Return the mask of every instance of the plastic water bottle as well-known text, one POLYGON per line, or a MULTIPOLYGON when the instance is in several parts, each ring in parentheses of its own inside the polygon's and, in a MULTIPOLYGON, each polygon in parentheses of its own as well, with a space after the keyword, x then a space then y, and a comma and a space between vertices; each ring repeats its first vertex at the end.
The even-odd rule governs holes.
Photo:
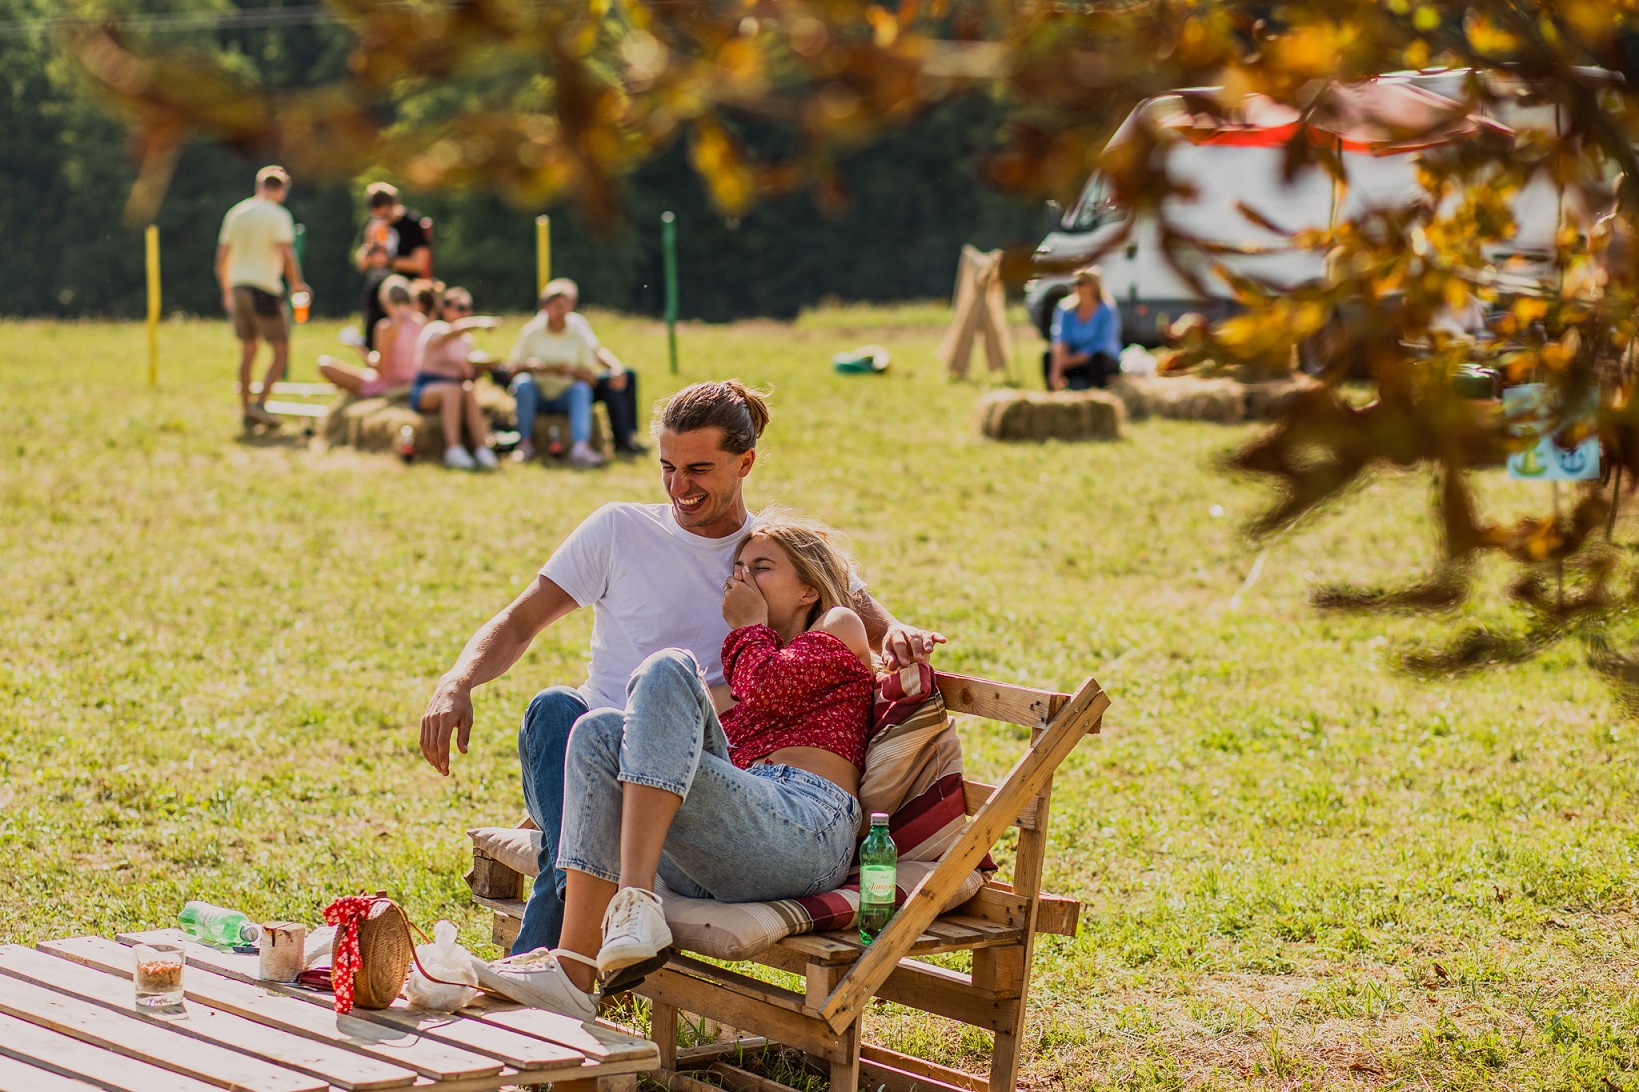
POLYGON ((557 424, 549 425, 547 449, 549 455, 555 458, 563 456, 564 448, 560 429, 557 424))
POLYGON ((256 943, 261 934, 260 926, 251 922, 243 913, 200 901, 194 900, 186 903, 177 920, 182 929, 192 936, 220 946, 237 947, 256 943))
POLYGON ((401 427, 398 439, 397 450, 402 461, 407 465, 412 462, 416 444, 416 438, 414 426, 406 424, 401 427))
POLYGON ((875 811, 871 817, 871 828, 860 850, 860 890, 859 923, 861 942, 870 944, 887 925, 895 910, 897 850, 888 830, 889 814, 875 811))

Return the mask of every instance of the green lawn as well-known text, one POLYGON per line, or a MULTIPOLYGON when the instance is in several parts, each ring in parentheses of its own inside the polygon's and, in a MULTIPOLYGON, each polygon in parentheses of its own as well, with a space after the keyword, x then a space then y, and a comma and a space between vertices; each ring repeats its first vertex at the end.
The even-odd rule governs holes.
MULTIPOLYGON (((1092 673, 1114 698, 1104 734, 1072 754, 1056 787, 1049 888, 1084 900, 1081 935, 1039 947, 1024 1085, 1039 1088, 1639 1088, 1639 1002, 1634 1001, 1635 730, 1571 643, 1523 664, 1429 684, 1394 669, 1405 643, 1471 622, 1516 626, 1495 586, 1459 619, 1320 615, 1307 599, 1320 582, 1414 577, 1434 558, 1424 478, 1389 475, 1265 550, 1237 533, 1264 494, 1212 468, 1252 428, 1141 422, 1122 443, 998 446, 977 436, 973 410, 986 382, 949 383, 932 360, 945 308, 831 309, 795 322, 681 328, 682 375, 668 376, 661 326, 597 315, 599 334, 642 373, 644 402, 693 379, 733 376, 777 388, 748 501, 794 505, 848 530, 874 592, 899 614, 949 633, 943 668, 1065 690, 1092 673), (836 377, 831 353, 879 342, 895 356, 886 376, 836 377)), ((512 466, 485 478, 350 451, 240 442, 232 387, 234 346, 222 321, 164 325, 160 388, 147 388, 145 332, 132 324, 0 323, 0 882, 0 941, 168 925, 188 897, 311 923, 337 894, 387 887, 424 926, 448 916, 475 950, 490 953, 487 922, 465 895, 466 828, 519 817, 514 731, 527 697, 544 684, 579 681, 591 618, 577 614, 548 632, 508 677, 479 692, 474 747, 443 780, 419 758, 416 723, 433 685, 471 631, 518 591, 565 533, 602 501, 661 499, 652 461, 588 472, 512 466)), ((883 1009, 884 1033, 975 1069, 985 1043, 883 1009)), ((966 724, 970 772, 993 781, 1019 753, 1016 731, 966 724)), ((313 357, 335 348, 333 324, 301 330, 295 379, 314 379, 313 357)), ((1491 472, 1481 493, 1504 509, 1534 497, 1491 472)), ((486 341, 504 352, 518 318, 486 341)), ((1039 343, 1021 330, 1020 371, 1039 343)))

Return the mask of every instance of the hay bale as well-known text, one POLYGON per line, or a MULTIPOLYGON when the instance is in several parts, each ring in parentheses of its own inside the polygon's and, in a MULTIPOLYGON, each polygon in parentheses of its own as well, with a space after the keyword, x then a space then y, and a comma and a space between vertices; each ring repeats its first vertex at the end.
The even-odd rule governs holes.
POLYGON ((1122 401, 1128 421, 1143 421, 1152 415, 1151 403, 1146 393, 1146 383, 1153 382, 1155 377, 1141 377, 1122 374, 1116 377, 1109 386, 1108 390, 1122 401))
POLYGON ((1054 393, 998 390, 981 397, 979 408, 979 422, 982 435, 1002 441, 1080 440, 1115 440, 1121 437, 1125 411, 1121 399, 1103 390, 1054 393))
POLYGON ((1137 409, 1134 417, 1154 415, 1163 418, 1232 423, 1245 419, 1245 401, 1241 384, 1231 379, 1205 378, 1187 376, 1122 376, 1115 386, 1124 404, 1137 409))
MULTIPOLYGON (((446 446, 439 414, 422 414, 409 408, 406 391, 376 398, 349 398, 333 408, 324 420, 322 430, 326 442, 332 446, 350 446, 366 452, 397 451, 401 430, 408 424, 415 435, 414 459, 440 459, 446 446)), ((516 406, 512 395, 490 382, 475 383, 476 396, 492 429, 515 427, 516 406)), ((550 428, 557 427, 567 443, 570 422, 564 414, 538 413, 535 434, 543 450, 550 428)), ((608 454, 609 434, 604 415, 595 405, 590 440, 593 448, 608 454)))
POLYGON ((1265 382, 1246 384, 1244 389, 1245 417, 1249 420, 1267 421, 1278 417, 1294 397, 1322 386, 1318 381, 1306 376, 1296 375, 1288 378, 1265 382))

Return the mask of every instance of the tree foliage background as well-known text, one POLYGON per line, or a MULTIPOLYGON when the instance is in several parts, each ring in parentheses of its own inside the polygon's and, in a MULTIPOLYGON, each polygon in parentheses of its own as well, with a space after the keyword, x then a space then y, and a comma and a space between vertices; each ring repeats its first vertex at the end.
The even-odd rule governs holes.
MULTIPOLYGON (((678 215, 683 316, 715 321, 750 315, 787 317, 827 296, 864 300, 927 298, 949 293, 961 244, 1024 246, 1040 230, 1040 202, 982 186, 982 162, 998 141, 1003 111, 993 99, 974 97, 939 108, 916 125, 838 162, 838 192, 822 198, 800 188, 729 212, 713 205, 684 140, 654 143, 648 156, 607 179, 609 205, 622 215, 590 217, 571 191, 541 187, 504 193, 471 175, 460 187, 419 185, 395 142, 360 142, 338 157, 304 155, 299 133, 194 129, 178 142, 162 197, 150 207, 162 234, 166 308, 211 314, 219 305, 210 262, 221 215, 251 189, 252 174, 264 162, 289 160, 297 173, 289 206, 307 230, 307 272, 320 314, 342 314, 357 309, 359 279, 349 263, 363 217, 362 184, 379 177, 399 182, 411 207, 434 218, 437 270, 442 279, 471 286, 484 306, 524 310, 534 299, 534 214, 553 215, 554 271, 577 278, 589 303, 656 314, 661 306, 659 215, 669 209, 678 215)), ((106 26, 131 48, 174 59, 189 74, 206 71, 244 96, 258 119, 283 95, 301 97, 348 79, 360 25, 336 18, 369 7, 396 18, 416 5, 340 5, 214 0, 188 5, 195 18, 177 20, 171 3, 63 4, 50 0, 0 0, 0 215, 0 249, 14 278, 0 314, 136 316, 145 310, 141 230, 125 215, 151 140, 131 137, 130 118, 69 50, 92 28, 106 26)), ((536 82, 477 59, 469 68, 428 80, 400 79, 381 94, 358 98, 384 133, 413 133, 447 114, 474 111, 509 77, 500 94, 527 98, 536 82)), ((735 126, 748 145, 776 153, 785 138, 775 127, 747 114, 735 126)), ((205 84, 180 80, 174 89, 184 97, 205 84)))

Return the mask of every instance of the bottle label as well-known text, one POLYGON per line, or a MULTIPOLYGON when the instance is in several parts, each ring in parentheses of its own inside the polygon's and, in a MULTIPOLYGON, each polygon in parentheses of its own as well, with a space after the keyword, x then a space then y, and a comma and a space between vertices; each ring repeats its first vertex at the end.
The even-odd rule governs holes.
POLYGON ((860 899, 867 902, 892 904, 895 897, 896 868, 890 866, 865 866, 860 869, 860 899))

